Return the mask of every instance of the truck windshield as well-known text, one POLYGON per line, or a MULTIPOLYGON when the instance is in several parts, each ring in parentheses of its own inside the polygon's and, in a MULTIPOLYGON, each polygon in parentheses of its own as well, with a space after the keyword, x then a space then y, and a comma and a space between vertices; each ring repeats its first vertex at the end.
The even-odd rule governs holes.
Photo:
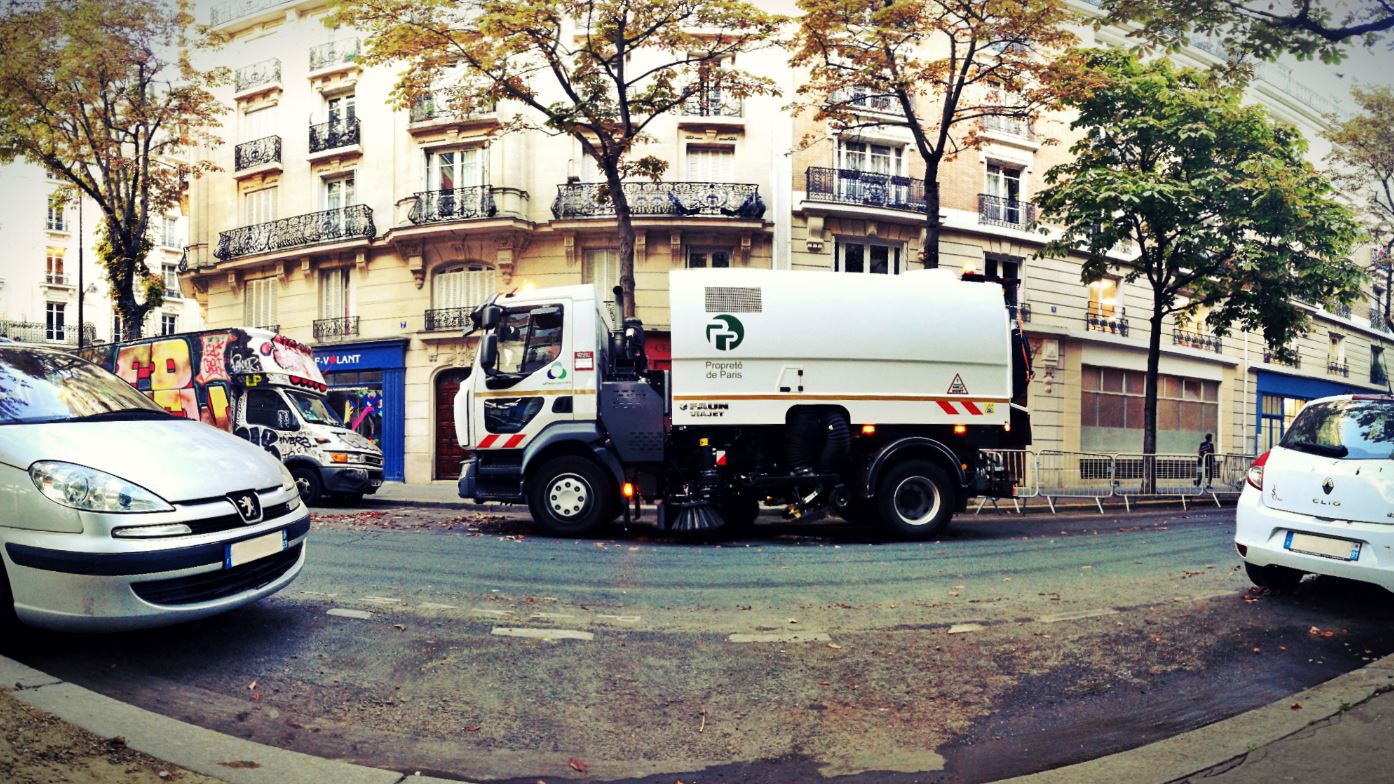
POLYGON ((170 414, 120 378, 85 360, 62 353, 14 348, 0 348, 0 425, 143 418, 158 419, 170 418, 170 414))
POLYGON ((342 423, 327 406, 324 398, 299 391, 287 390, 287 394, 297 407, 304 421, 313 424, 322 424, 343 427, 342 423))
POLYGON ((559 306, 529 307, 508 309, 497 329, 499 352, 497 371, 503 374, 517 376, 526 376, 552 363, 559 356, 562 339, 562 310, 559 306))
POLYGON ((1304 407, 1282 440, 1281 446, 1324 456, 1353 459, 1394 459, 1394 400, 1370 400, 1352 399, 1310 404, 1304 407))

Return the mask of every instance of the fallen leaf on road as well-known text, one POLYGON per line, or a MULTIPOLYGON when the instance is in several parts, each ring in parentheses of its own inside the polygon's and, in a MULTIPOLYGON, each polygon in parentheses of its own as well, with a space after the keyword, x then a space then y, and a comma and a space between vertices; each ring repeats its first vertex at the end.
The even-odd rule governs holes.
POLYGON ((827 643, 827 647, 831 649, 839 650, 843 647, 839 644, 833 643, 827 643))
POLYGON ((125 736, 115 736, 106 740, 107 745, 114 747, 124 747, 127 743, 125 736))
POLYGON ((816 681, 817 685, 826 686, 830 685, 830 681, 822 680, 818 680, 820 681, 816 681))
POLYGON ((464 727, 465 732, 477 732, 482 728, 478 725, 469 725, 464 727))
POLYGON ((1261 653, 1261 648, 1259 647, 1253 647, 1252 649, 1252 653, 1257 654, 1261 653))
POLYGON ((404 631, 405 629, 406 628, 404 624, 394 624, 394 628, 399 630, 404 631))
POLYGON ((1299 703, 1293 703, 1290 707, 1291 710, 1298 710, 1302 709, 1302 705, 1299 703))
POLYGON ((570 767, 580 773, 584 774, 588 773, 588 767, 581 759, 573 758, 568 761, 570 767))
POLYGON ((960 595, 960 592, 956 591, 950 591, 948 595, 952 597, 956 597, 960 595))

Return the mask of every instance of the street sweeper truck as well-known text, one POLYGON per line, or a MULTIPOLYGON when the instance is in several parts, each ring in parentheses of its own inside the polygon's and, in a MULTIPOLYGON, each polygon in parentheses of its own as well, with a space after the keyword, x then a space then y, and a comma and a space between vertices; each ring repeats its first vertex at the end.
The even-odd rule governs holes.
POLYGON ((753 524, 762 506, 779 508, 787 519, 810 521, 831 513, 853 522, 881 525, 900 537, 925 538, 938 535, 972 495, 1008 496, 1014 485, 1009 467, 982 450, 1021 448, 1031 441, 1026 399, 1030 357, 1018 325, 1012 322, 1000 282, 943 270, 912 271, 896 276, 760 270, 696 269, 670 272, 671 370, 650 369, 644 327, 636 318, 613 324, 607 304, 592 285, 540 288, 496 296, 470 316, 480 341, 474 369, 455 401, 457 435, 467 452, 458 486, 461 498, 526 504, 543 531, 558 535, 588 535, 619 518, 637 519, 642 498, 655 504, 658 528, 678 532, 738 528, 753 524))

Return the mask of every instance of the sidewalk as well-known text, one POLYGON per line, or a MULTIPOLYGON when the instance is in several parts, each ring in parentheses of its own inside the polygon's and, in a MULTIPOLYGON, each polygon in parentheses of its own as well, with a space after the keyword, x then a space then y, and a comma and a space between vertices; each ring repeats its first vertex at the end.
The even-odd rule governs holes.
MULTIPOLYGON (((1343 780, 1370 782, 1391 780, 1388 739, 1394 730, 1394 659, 1394 655, 1270 705, 1143 747, 1078 764, 1013 779, 1004 784, 1252 784, 1343 780)), ((162 781, 208 782, 200 773, 233 784, 318 784, 327 781, 349 784, 446 784, 443 780, 321 759, 216 733, 125 704, 58 680, 0 655, 0 684, 14 692, 0 691, 0 717, 9 717, 9 706, 16 701, 30 707, 18 709, 41 724, 60 720, 59 730, 101 745, 120 735, 119 752, 134 750, 150 756, 115 757, 112 763, 135 761, 162 781)), ((23 724, 17 727, 0 722, 0 780, 24 782, 148 781, 144 778, 114 779, 84 776, 93 759, 69 756, 55 760, 42 755, 45 746, 24 742, 23 724)))

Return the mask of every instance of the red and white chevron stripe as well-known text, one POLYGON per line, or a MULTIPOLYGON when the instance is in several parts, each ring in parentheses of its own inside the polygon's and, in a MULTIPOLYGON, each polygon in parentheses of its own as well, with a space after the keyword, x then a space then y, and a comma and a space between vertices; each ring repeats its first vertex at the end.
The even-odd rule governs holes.
POLYGON ((516 434, 505 437, 497 434, 488 434, 477 445, 476 449, 511 449, 519 447, 528 435, 525 434, 516 434))
POLYGON ((977 403, 970 401, 951 401, 939 400, 938 404, 944 412, 950 415, 954 415, 965 414, 973 416, 979 416, 984 413, 977 403))

